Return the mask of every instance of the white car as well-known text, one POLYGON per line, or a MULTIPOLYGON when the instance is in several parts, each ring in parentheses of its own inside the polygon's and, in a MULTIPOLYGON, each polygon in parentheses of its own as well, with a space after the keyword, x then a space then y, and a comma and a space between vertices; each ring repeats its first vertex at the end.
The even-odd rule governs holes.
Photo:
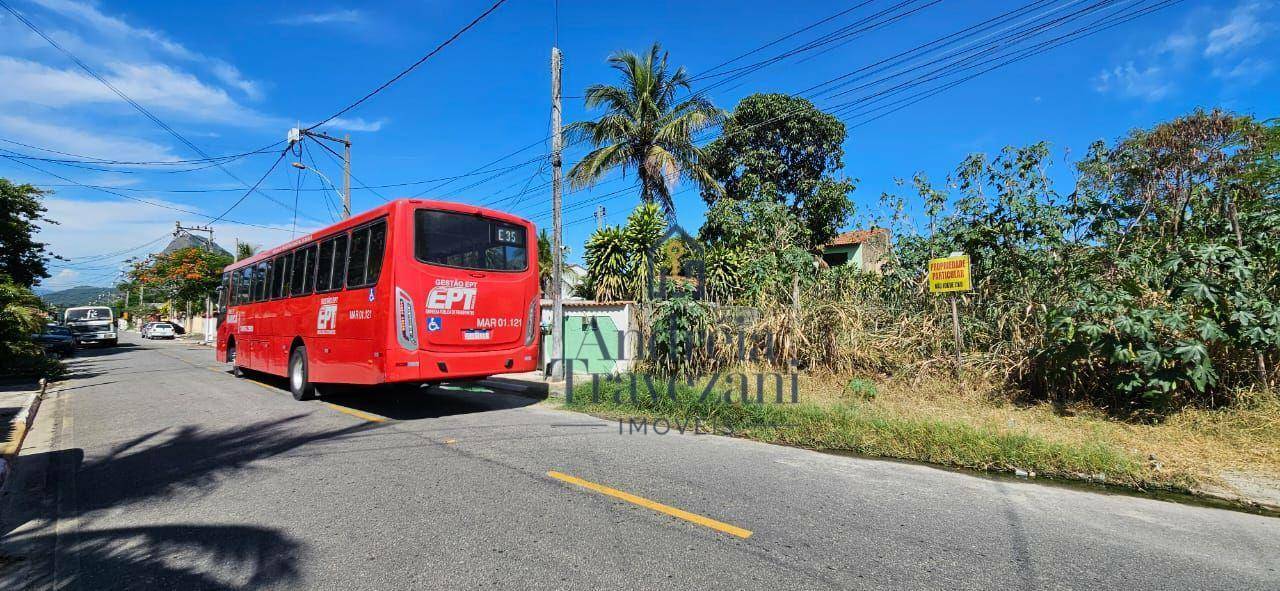
POLYGON ((175 333, 172 325, 166 322, 152 322, 144 325, 141 330, 141 336, 145 339, 156 339, 160 338, 175 339, 175 333))

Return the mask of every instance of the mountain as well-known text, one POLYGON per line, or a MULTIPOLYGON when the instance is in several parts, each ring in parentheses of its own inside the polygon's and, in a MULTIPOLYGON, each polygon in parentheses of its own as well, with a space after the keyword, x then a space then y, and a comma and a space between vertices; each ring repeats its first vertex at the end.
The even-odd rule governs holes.
POLYGON ((78 286, 62 290, 49 292, 39 295, 43 300, 49 304, 60 308, 89 305, 107 305, 116 297, 116 290, 112 287, 78 286))

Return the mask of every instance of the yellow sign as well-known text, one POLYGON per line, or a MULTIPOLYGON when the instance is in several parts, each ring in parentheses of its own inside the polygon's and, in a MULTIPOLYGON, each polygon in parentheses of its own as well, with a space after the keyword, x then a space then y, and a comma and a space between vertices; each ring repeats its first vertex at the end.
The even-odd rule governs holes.
POLYGON ((929 265, 929 289, 931 293, 939 293, 963 291, 971 291, 970 270, 970 260, 968 254, 948 257, 931 259, 929 265))

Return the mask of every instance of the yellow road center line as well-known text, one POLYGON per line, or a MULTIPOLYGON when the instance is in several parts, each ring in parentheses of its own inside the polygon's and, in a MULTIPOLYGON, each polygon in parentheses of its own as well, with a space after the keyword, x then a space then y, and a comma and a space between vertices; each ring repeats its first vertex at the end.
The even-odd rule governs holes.
POLYGON ((326 406, 343 413, 363 419, 367 421, 380 423, 386 421, 386 418, 341 406, 329 403, 322 403, 326 406))
POLYGON ((554 471, 548 471, 547 475, 555 479, 572 484, 662 513, 745 539, 751 536, 753 532, 748 530, 669 506, 641 497, 569 475, 554 471))

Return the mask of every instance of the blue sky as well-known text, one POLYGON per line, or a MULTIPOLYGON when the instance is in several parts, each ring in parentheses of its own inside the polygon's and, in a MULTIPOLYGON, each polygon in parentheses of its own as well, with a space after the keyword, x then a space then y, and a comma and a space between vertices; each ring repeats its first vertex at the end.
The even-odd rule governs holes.
MULTIPOLYGON (((208 154, 234 154, 283 140, 289 126, 321 120, 392 76, 488 7, 489 1, 353 3, 222 2, 199 7, 177 2, 87 2, 76 0, 6 0, 44 31, 208 154)), ((939 181, 968 153, 1045 140, 1055 148, 1054 176, 1068 189, 1072 177, 1068 160, 1097 139, 1110 139, 1201 106, 1219 106, 1265 118, 1276 116, 1280 20, 1272 0, 1188 1, 991 72, 878 119, 850 116, 844 175, 861 180, 853 197, 862 214, 874 213, 879 194, 920 169, 939 181)), ((377 190, 387 198, 418 194, 475 203, 491 202, 548 226, 550 173, 537 158, 547 151, 549 78, 547 60, 558 27, 554 0, 510 0, 489 18, 409 76, 328 127, 332 133, 352 133, 355 177, 371 185, 398 183, 466 174, 526 146, 485 173, 440 186, 436 183, 377 190)), ((752 0, 627 4, 562 0, 557 37, 565 56, 564 94, 575 98, 591 83, 615 81, 604 60, 615 49, 641 50, 658 40, 670 51, 672 62, 697 73, 863 2, 781 3, 752 0)), ((0 13, 0 139, 76 154, 126 161, 173 161, 199 156, 143 117, 4 11, 0 13)), ((42 234, 56 253, 74 259, 55 268, 45 287, 109 283, 123 259, 162 247, 174 222, 203 223, 208 218, 147 205, 81 186, 56 186, 47 204, 59 223, 42 234)), ((883 28, 785 60, 709 92, 710 99, 726 110, 754 91, 794 93, 1028 3, 916 0, 900 10, 918 9, 883 28)), ((96 166, 97 170, 26 161, 70 179, 185 210, 216 216, 239 198, 245 187, 217 168, 96 166), (167 192, 188 189, 218 189, 207 193, 167 192)), ((297 228, 311 230, 332 220, 321 179, 287 166, 292 156, 262 183, 279 203, 251 194, 228 219, 291 229, 296 182, 303 182, 297 228)), ((631 179, 609 178, 593 189, 566 195, 566 240, 573 260, 580 259, 596 199, 603 199, 610 223, 619 223, 637 202, 631 179)), ((776 54, 898 4, 897 0, 875 0, 732 66, 776 54)), ((216 239, 229 246, 236 238, 269 246, 289 239, 289 232, 219 222, 216 239)), ((276 155, 258 154, 225 165, 232 174, 251 183, 266 171, 276 155)), ((695 191, 682 184, 677 201, 682 225, 696 230, 704 208, 695 191)), ((0 176, 40 185, 67 185, 62 181, 0 158, 0 176)), ((1022 15, 1069 14, 1090 2, 1054 0, 1022 15)), ((337 182, 341 168, 313 146, 310 156, 325 175, 337 182)), ((0 153, 60 158, 54 154, 0 140, 0 153)), ((587 117, 578 98, 565 99, 565 121, 587 117)), ((355 211, 382 203, 372 192, 356 190, 355 211)), ((840 97, 817 97, 818 106, 828 108, 884 86, 840 97)), ((915 76, 911 61, 886 86, 915 76)), ((565 155, 569 166, 583 153, 578 147, 565 155)), ((1121 0, 1115 10, 1141 2, 1121 0)))

